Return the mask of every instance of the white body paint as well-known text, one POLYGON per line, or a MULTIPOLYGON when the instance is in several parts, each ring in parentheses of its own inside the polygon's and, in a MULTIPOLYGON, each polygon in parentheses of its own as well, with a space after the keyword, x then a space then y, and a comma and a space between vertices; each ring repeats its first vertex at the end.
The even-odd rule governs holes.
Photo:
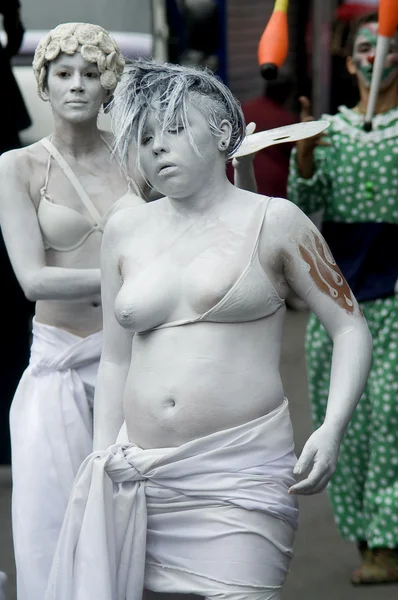
MULTIPOLYGON (((70 500, 46 598, 72 600, 84 597, 140 599, 143 584, 155 591, 196 592, 208 598, 227 597, 236 600, 242 595, 280 600, 280 590, 292 553, 293 529, 287 531, 283 506, 295 511, 294 493, 314 493, 325 488, 334 470, 341 438, 366 382, 371 353, 370 335, 356 302, 349 313, 319 284, 298 250, 308 232, 318 230, 296 207, 282 199, 267 199, 234 187, 225 176, 225 157, 232 135, 239 139, 238 128, 222 117, 210 127, 204 113, 189 100, 182 123, 170 120, 164 129, 155 105, 141 122, 139 146, 141 170, 152 186, 166 196, 159 201, 116 213, 106 225, 101 254, 102 293, 104 312, 104 341, 95 396, 95 452, 83 463, 70 500), (317 314, 334 340, 334 356, 328 409, 324 425, 310 437, 294 470, 303 472, 303 481, 294 484, 293 434, 278 370, 285 312, 284 300, 291 286, 317 314), (232 551, 242 531, 252 556, 261 554, 260 578, 252 571, 253 560, 234 560, 232 551), (196 530, 211 535, 204 549, 195 544, 192 564, 185 569, 184 532, 188 543, 197 537, 196 530), (267 480, 266 469, 275 469, 258 505, 251 491, 267 480), (238 489, 243 512, 236 522, 230 515, 237 502, 227 490, 238 489), (283 420, 258 436, 260 422, 270 425, 275 414, 283 415, 283 420), (202 564, 217 559, 222 570, 213 576, 202 564), (152 560, 142 549, 143 543, 161 553, 152 560), (225 524, 225 533, 210 540, 212 531, 225 524), (256 541, 250 538, 253 516, 257 518, 256 541), (267 568, 273 564, 281 577, 277 582, 267 568), (265 507, 270 500, 274 511, 270 520, 265 507), (229 478, 230 469, 238 478, 245 474, 240 483, 229 478), (94 567, 102 574, 100 580, 90 574, 94 567), (180 497, 185 510, 177 510, 180 497)), ((119 139, 124 150, 132 140, 123 135, 119 139)), ((233 112, 234 106, 218 89, 218 93, 233 112)), ((136 89, 118 116, 141 91, 136 89)), ((131 123, 123 117, 118 123, 129 128, 131 123)))
MULTIPOLYGON (((89 370, 92 393, 101 349, 102 313, 100 287, 100 250, 103 228, 94 229, 74 250, 60 251, 45 247, 38 219, 41 188, 45 185, 49 154, 43 145, 39 142, 25 148, 5 153, 0 159, 0 214, 2 233, 14 271, 26 296, 36 303, 36 331, 52 331, 49 341, 40 344, 35 333, 30 366, 24 375, 13 402, 11 423, 13 468, 13 524, 19 600, 43 600, 54 551, 74 477, 81 463, 92 448, 92 398, 87 397, 84 374, 89 370), (70 339, 65 347, 65 337, 70 339)), ((86 61, 77 53, 71 56, 61 54, 50 64, 46 92, 52 107, 55 127, 52 142, 68 164, 99 214, 109 216, 121 206, 138 206, 144 201, 128 190, 128 183, 103 138, 112 144, 112 137, 97 128, 98 111, 109 95, 101 86, 97 66, 86 61)), ((72 222, 86 218, 90 230, 90 215, 71 183, 56 161, 51 159, 46 194, 48 228, 53 221, 52 238, 56 238, 56 231, 76 235, 72 222)))
MULTIPOLYGON (((184 131, 161 132, 161 128, 153 113, 148 119, 140 151, 142 168, 152 185, 168 196, 158 202, 115 215, 106 229, 103 248, 104 348, 100 367, 96 402, 95 447, 102 450, 114 442, 124 419, 131 441, 144 448, 176 446, 201 436, 246 422, 268 413, 281 404, 284 395, 279 372, 279 363, 285 310, 282 303, 291 286, 319 317, 335 342, 329 403, 324 427, 309 439, 298 465, 303 470, 313 463, 310 476, 291 490, 313 493, 325 487, 334 470, 340 441, 365 384, 371 357, 371 338, 357 304, 353 314, 349 314, 316 286, 297 250, 305 232, 318 230, 292 203, 279 199, 271 199, 259 237, 258 258, 268 283, 268 294, 273 296, 278 308, 263 319, 247 322, 200 322, 167 328, 169 322, 196 318, 219 302, 236 282, 248 263, 248 249, 254 244, 249 222, 262 198, 232 186, 225 177, 222 137, 229 138, 228 123, 220 140, 215 139, 206 125, 206 118, 191 104, 188 112, 193 135, 201 157, 194 152, 184 131), (173 165, 173 170, 162 172, 162 167, 173 165), (159 325, 166 328, 141 333, 159 325)), ((253 289, 243 290, 243 302, 253 302, 253 289)), ((270 297, 263 297, 264 306, 270 297)))
MULTIPOLYGON (((10 258, 16 275, 25 293, 30 300, 36 300, 36 321, 62 328, 81 336, 88 335, 103 328, 100 301, 99 257, 102 235, 101 231, 93 232, 80 247, 69 252, 60 252, 50 249, 45 251, 37 216, 40 198, 40 191, 45 182, 48 159, 48 152, 39 142, 25 148, 5 153, 0 160, 0 171, 2 182, 0 193, 0 212, 2 231, 10 258)), ((94 75, 97 67, 83 60, 80 54, 76 53, 72 56, 60 55, 50 66, 48 79, 50 100, 54 116, 55 130, 51 138, 53 143, 67 161, 73 172, 100 214, 105 214, 122 196, 124 205, 133 206, 143 202, 135 194, 126 195, 128 184, 117 163, 110 158, 110 150, 100 135, 107 136, 108 143, 112 143, 112 138, 98 130, 96 123, 98 112, 107 95, 94 75), (68 77, 58 75, 67 72, 68 77)), ((86 216, 87 212, 73 187, 55 161, 52 161, 47 192, 56 205, 68 207, 86 216)))
POLYGON ((107 224, 102 250, 104 321, 104 342, 95 395, 95 451, 84 463, 73 491, 62 536, 56 553, 47 600, 55 600, 60 590, 66 590, 65 600, 77 600, 76 588, 86 596, 97 595, 93 577, 83 577, 85 566, 103 565, 100 590, 116 588, 121 599, 139 600, 143 585, 156 592, 197 593, 208 599, 251 597, 278 600, 292 553, 294 527, 286 530, 285 502, 295 501, 294 493, 314 494, 325 488, 335 468, 341 439, 365 384, 371 357, 371 338, 356 302, 349 315, 330 293, 321 290, 298 249, 310 232, 318 231, 299 209, 284 199, 268 199, 236 188, 226 180, 223 151, 230 132, 227 122, 218 141, 207 128, 205 116, 189 104, 188 119, 200 157, 194 152, 185 131, 163 131, 154 114, 149 114, 140 147, 142 168, 151 183, 168 197, 142 207, 118 212, 107 224), (310 437, 295 468, 291 442, 284 436, 282 424, 275 423, 275 438, 264 433, 257 459, 242 466, 242 456, 254 456, 257 425, 286 407, 279 367, 285 312, 284 299, 292 287, 317 314, 335 341, 329 402, 325 423, 310 437), (244 503, 238 530, 230 513, 236 502, 222 490, 239 488, 241 495, 259 486, 252 477, 258 464, 275 469, 261 505, 244 503), (257 559, 242 562, 233 555, 235 543, 242 547, 238 531, 245 531, 245 557, 254 552, 262 565, 260 578, 249 566, 257 559), (208 544, 194 543, 192 560, 187 567, 185 546, 198 536, 208 544), (113 528, 113 514, 129 516, 130 527, 113 528), (248 480, 231 483, 228 469, 250 474, 248 480), (268 464, 267 443, 279 452, 282 461, 268 464), (228 524, 219 544, 211 536, 227 519, 228 524), (227 441, 229 435, 239 440, 240 460, 227 441), (180 455, 187 459, 187 470, 178 471, 177 481, 171 473, 178 469, 180 455), (256 541, 250 537, 252 515, 257 515, 256 541), (183 500, 184 512, 169 503, 169 497, 183 500), (197 473, 209 486, 203 499, 197 473), (275 512, 270 520, 266 506, 271 497, 275 512), (215 575, 205 565, 216 561, 220 568, 215 575), (115 577, 107 566, 115 561, 120 570, 115 577), (268 565, 276 565, 281 578, 275 579, 268 565), (123 554, 110 555, 108 548, 123 548, 123 554), (138 548, 147 543, 146 563, 138 548), (124 437, 113 446, 123 422, 124 437), (153 517, 153 521, 138 516, 139 509, 153 517), (302 481, 294 483, 293 475, 302 472, 302 481), (241 426, 248 432, 248 440, 239 434, 241 426), (218 463, 218 455, 227 459, 228 466, 218 463), (220 510, 213 514, 214 501, 220 510))

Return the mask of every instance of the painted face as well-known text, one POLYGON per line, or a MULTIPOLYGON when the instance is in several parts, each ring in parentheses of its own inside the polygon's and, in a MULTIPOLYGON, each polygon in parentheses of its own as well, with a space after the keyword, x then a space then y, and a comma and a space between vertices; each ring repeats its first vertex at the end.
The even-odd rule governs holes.
MULTIPOLYGON (((354 45, 353 59, 357 70, 357 75, 362 82, 366 87, 370 87, 372 76, 376 50, 378 27, 378 23, 369 23, 360 28, 356 37, 354 45)), ((381 80, 381 89, 387 89, 397 76, 398 70, 398 53, 396 40, 392 40, 388 55, 387 55, 381 80)))
POLYGON ((101 106, 108 96, 106 90, 100 85, 100 74, 96 64, 90 63, 83 58, 77 51, 73 56, 61 54, 49 64, 47 80, 47 91, 53 112, 71 122, 83 122, 96 117, 101 106))
POLYGON ((183 198, 191 195, 203 188, 204 182, 209 181, 216 159, 219 154, 216 137, 212 134, 205 116, 190 103, 188 103, 187 114, 192 136, 199 154, 195 150, 191 143, 187 132, 181 122, 176 122, 163 132, 161 121, 155 107, 148 115, 139 145, 140 166, 145 176, 154 188, 165 195, 174 198, 183 198))

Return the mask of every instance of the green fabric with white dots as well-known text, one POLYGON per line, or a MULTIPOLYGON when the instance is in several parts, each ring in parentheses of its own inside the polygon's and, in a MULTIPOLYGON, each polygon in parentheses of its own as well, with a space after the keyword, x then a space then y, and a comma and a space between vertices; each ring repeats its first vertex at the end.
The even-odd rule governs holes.
MULTIPOLYGON (((329 486, 329 491, 336 522, 343 536, 350 541, 367 540, 370 547, 387 547, 398 548, 398 366, 398 298, 396 296, 386 299, 363 303, 362 307, 374 340, 373 364, 366 389, 353 416, 342 444, 337 469, 329 486)), ((315 427, 319 427, 324 419, 328 395, 332 348, 332 342, 317 318, 311 313, 307 333, 306 345, 310 394, 312 401, 312 414, 315 427)))
POLYGON ((363 132, 363 117, 352 110, 341 106, 337 115, 323 115, 322 119, 330 121, 330 126, 327 130, 328 147, 318 146, 315 151, 315 173, 311 179, 303 179, 299 175, 296 163, 296 150, 292 150, 288 186, 288 198, 308 214, 324 209, 324 220, 349 223, 373 221, 380 222, 398 223, 398 108, 374 117, 372 132, 363 132))
MULTIPOLYGON (((372 366, 366 389, 355 412, 342 444, 337 469, 328 487, 336 522, 343 537, 351 541, 366 540, 371 547, 398 547, 398 296, 361 303, 371 332, 374 345, 372 366)), ((300 178, 297 170, 295 151, 292 152, 287 196, 308 215, 322 209, 324 220, 349 223, 362 222, 381 222, 398 223, 398 108, 376 116, 370 133, 364 132, 362 127, 363 117, 345 107, 340 107, 338 115, 321 117, 331 121, 328 136, 331 146, 316 148, 314 176, 308 180, 300 178)), ((332 342, 317 318, 310 314, 306 340, 309 385, 314 425, 319 428, 324 419, 328 395, 332 352, 332 342)))

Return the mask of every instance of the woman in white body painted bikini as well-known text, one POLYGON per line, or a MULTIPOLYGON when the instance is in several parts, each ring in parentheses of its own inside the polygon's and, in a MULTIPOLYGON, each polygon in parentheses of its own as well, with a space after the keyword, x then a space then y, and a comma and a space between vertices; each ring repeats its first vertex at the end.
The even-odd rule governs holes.
MULTIPOLYGON (((102 311, 100 295, 100 246, 105 222, 115 209, 124 205, 134 206, 144 202, 139 196, 139 189, 129 177, 124 177, 117 162, 111 158, 109 146, 113 137, 97 128, 97 117, 101 106, 109 101, 124 68, 124 60, 117 46, 107 32, 98 26, 86 24, 64 24, 49 33, 38 45, 33 64, 40 96, 51 103, 54 119, 54 134, 28 147, 4 154, 0 160, 0 211, 2 231, 15 273, 27 297, 36 302, 31 360, 17 390, 11 410, 13 489, 13 528, 19 600, 43 600, 49 570, 68 497, 76 472, 82 461, 92 450, 92 401, 101 348, 102 311)), ((130 173, 137 182, 138 173, 130 173)))
POLYGON ((281 588, 289 568, 297 516, 296 493, 311 494, 324 490, 335 468, 341 438, 365 384, 371 357, 371 340, 367 326, 355 300, 317 229, 298 208, 286 200, 263 197, 234 187, 226 180, 225 161, 239 146, 245 131, 242 112, 229 90, 212 75, 184 67, 137 62, 126 77, 113 109, 116 135, 123 159, 132 141, 139 144, 138 156, 145 177, 166 197, 141 207, 119 211, 107 224, 102 249, 102 285, 104 312, 104 342, 95 397, 95 451, 83 464, 76 479, 52 569, 46 600, 76 600, 80 598, 141 600, 142 586, 154 592, 195 593, 208 599, 239 600, 280 600, 281 588), (292 473, 296 463, 291 425, 279 371, 286 296, 291 287, 306 300, 334 339, 332 377, 327 415, 323 426, 310 437, 295 469, 301 480, 296 482, 292 473))

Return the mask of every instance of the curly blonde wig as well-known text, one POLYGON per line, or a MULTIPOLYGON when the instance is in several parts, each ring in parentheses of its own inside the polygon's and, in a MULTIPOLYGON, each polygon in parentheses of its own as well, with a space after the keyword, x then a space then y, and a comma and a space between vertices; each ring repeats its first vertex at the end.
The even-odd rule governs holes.
POLYGON ((80 52, 83 58, 89 62, 96 64, 101 75, 100 82, 103 88, 113 92, 119 82, 125 66, 125 61, 117 44, 107 31, 100 26, 86 23, 66 23, 58 26, 41 39, 36 49, 33 61, 33 68, 38 88, 38 94, 43 100, 47 99, 45 95, 46 78, 49 63, 55 59, 62 53, 70 55, 80 52))

